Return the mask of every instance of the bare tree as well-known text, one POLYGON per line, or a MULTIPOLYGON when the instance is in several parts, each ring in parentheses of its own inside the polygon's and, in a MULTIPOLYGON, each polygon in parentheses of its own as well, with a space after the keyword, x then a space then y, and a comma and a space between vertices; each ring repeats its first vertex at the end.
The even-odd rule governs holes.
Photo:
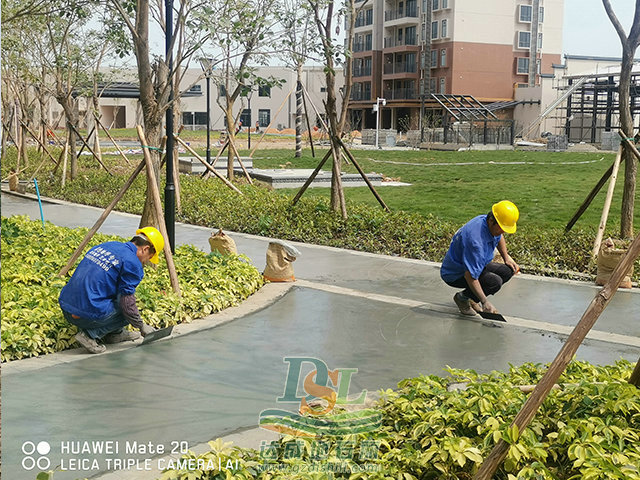
MULTIPOLYGON (((609 0, 602 0, 606 12, 620 39, 622 47, 622 60, 618 92, 619 96, 620 122, 623 133, 629 138, 633 137, 633 118, 631 112, 630 98, 631 76, 635 53, 640 43, 640 0, 636 0, 634 18, 629 34, 627 35, 612 8, 609 0)), ((623 153, 625 162, 625 176, 622 203, 621 220, 621 229, 620 233, 622 238, 633 238, 633 219, 637 171, 637 164, 631 151, 625 149, 623 153)))
MULTIPOLYGON (((187 36, 188 19, 194 11, 202 7, 202 3, 185 0, 179 2, 178 8, 173 14, 175 21, 175 32, 170 48, 173 64, 169 65, 164 55, 153 55, 150 45, 150 26, 152 22, 166 33, 167 27, 164 9, 164 2, 160 0, 139 0, 134 4, 117 0, 107 0, 108 4, 119 14, 119 20, 130 36, 130 45, 136 58, 140 95, 140 103, 143 117, 146 139, 151 146, 157 147, 161 146, 163 120, 168 108, 174 104, 169 102, 172 89, 179 92, 176 86, 193 53, 200 47, 206 37, 194 30, 190 31, 193 35, 188 43, 182 42, 187 36)), ((141 220, 141 225, 158 225, 152 195, 148 194, 141 220)), ((160 181, 160 151, 150 150, 158 185, 160 181)), ((148 179, 147 192, 151 191, 150 179, 148 179)), ((179 99, 179 95, 175 95, 174 102, 179 99)))
POLYGON ((346 204, 341 179, 342 164, 341 141, 347 117, 348 102, 351 92, 352 81, 351 77, 353 41, 356 15, 355 0, 347 0, 343 11, 335 12, 335 4, 334 0, 323 1, 309 0, 322 46, 322 55, 325 67, 327 94, 325 104, 325 112, 327 116, 333 163, 332 168, 331 201, 331 209, 341 212, 343 218, 347 218, 346 204), (337 105, 336 78, 336 64, 343 64, 345 82, 342 94, 342 104, 339 112, 337 105), (342 48, 335 37, 333 21, 339 24, 341 17, 346 15, 347 27, 345 44, 342 48))
POLYGON ((292 68, 296 73, 296 110, 295 119, 296 141, 295 158, 301 157, 302 149, 303 88, 302 75, 304 63, 311 59, 314 52, 318 50, 317 36, 313 28, 313 18, 310 14, 308 4, 295 0, 282 0, 278 12, 279 21, 284 30, 283 35, 284 50, 282 53, 282 57, 288 67, 292 68))
MULTIPOLYGON (((277 41, 272 30, 275 23, 273 12, 275 0, 222 0, 221 2, 208 4, 204 7, 200 22, 201 27, 209 32, 213 45, 219 52, 214 63, 219 67, 213 72, 215 81, 221 90, 216 101, 224 113, 229 143, 235 145, 236 125, 242 110, 236 115, 234 109, 235 103, 251 90, 259 86, 270 86, 279 84, 278 78, 261 78, 257 73, 256 65, 266 64, 267 60, 277 49, 274 45, 277 41)), ((230 180, 234 178, 233 165, 235 156, 233 148, 229 148, 227 156, 227 175, 230 180)))

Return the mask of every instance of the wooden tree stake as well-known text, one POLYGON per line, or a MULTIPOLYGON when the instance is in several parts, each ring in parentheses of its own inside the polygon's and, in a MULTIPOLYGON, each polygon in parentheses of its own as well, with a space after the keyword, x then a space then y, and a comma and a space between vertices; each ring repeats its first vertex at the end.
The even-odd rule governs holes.
MULTIPOLYGON (((519 432, 523 432, 527 427, 541 405, 574 356, 580 345, 616 292, 622 280, 635 260, 640 254, 640 233, 635 239, 625 255, 614 270, 609 280, 592 301, 549 368, 512 422, 511 426, 517 426, 519 432)), ((472 479, 476 480, 490 480, 508 453, 509 444, 501 439, 494 447, 490 454, 485 460, 476 474, 472 479)))
POLYGON ((113 144, 120 154, 130 166, 131 163, 119 146, 101 122, 96 113, 94 111, 94 116, 97 123, 102 129, 113 144))
POLYGON ((94 157, 105 170, 109 175, 113 175, 100 158, 87 143, 85 140, 73 124, 69 123, 69 125, 86 147, 87 149, 94 157))
POLYGON ((227 186, 241 195, 243 195, 242 192, 218 172, 201 157, 187 144, 183 140, 178 137, 174 135, 175 139, 192 154, 205 165, 206 168, 224 182, 227 186))
POLYGON ((333 151, 329 150, 325 155, 314 171, 312 173, 305 183, 300 189, 292 201, 292 205, 295 205, 309 186, 313 181, 323 166, 331 155, 333 151))
POLYGON ((253 185, 253 182, 243 163, 239 153, 233 140, 229 136, 230 146, 230 147, 233 151, 233 153, 238 160, 239 163, 242 169, 249 184, 253 185))
POLYGON ((175 293, 180 296, 181 293, 170 244, 168 240, 168 235, 163 213, 162 204, 157 182, 143 129, 140 125, 137 125, 137 131, 142 147, 145 164, 149 182, 148 183, 151 187, 154 206, 155 206, 159 229, 165 240, 164 249, 165 257, 172 287, 175 293))
POLYGON ((624 147, 622 143, 621 143, 613 165, 612 171, 602 213, 592 253, 592 258, 596 260, 601 244, 609 213, 616 182, 618 172, 624 147))

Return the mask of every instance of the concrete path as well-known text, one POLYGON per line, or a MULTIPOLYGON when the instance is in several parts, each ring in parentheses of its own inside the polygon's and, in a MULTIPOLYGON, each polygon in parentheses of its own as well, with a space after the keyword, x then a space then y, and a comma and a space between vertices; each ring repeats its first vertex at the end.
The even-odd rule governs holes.
MULTIPOLYGON (((313 357, 323 360, 329 368, 357 368, 348 391, 356 393, 394 387, 402 378, 423 374, 445 374, 443 367, 470 368, 483 372, 508 369, 508 363, 549 362, 554 358, 571 326, 577 322, 598 289, 585 283, 539 278, 521 275, 511 280, 493 302, 510 320, 508 324, 468 320, 457 314, 451 299, 454 291, 439 280, 438 264, 295 243, 303 253, 295 264, 297 284, 269 285, 238 310, 215 315, 186 327, 170 340, 96 356, 85 355, 76 350, 45 358, 4 364, 2 369, 3 473, 10 479, 34 479, 36 470, 26 471, 22 463, 26 457, 77 469, 55 475, 56 480, 90 477, 111 470, 117 458, 138 460, 130 469, 109 474, 108 479, 155 479, 154 472, 145 468, 145 458, 156 468, 158 455, 140 451, 140 444, 164 445, 170 454, 171 447, 187 441, 190 447, 240 430, 252 429, 252 446, 273 437, 266 431, 255 430, 261 410, 277 407, 295 410, 295 405, 278 404, 275 399, 283 395, 288 365, 284 357, 313 357), (86 441, 118 444, 120 452, 73 454, 74 446, 86 441), (52 447, 45 456, 29 449, 45 441, 52 447), (128 443, 139 442, 133 452, 124 452, 128 443)), ((625 358, 636 362, 640 353, 640 293, 636 290, 619 292, 598 322, 592 335, 578 351, 577 357, 602 364, 625 358)), ((44 204, 44 218, 63 226, 92 226, 102 210, 63 203, 44 204)), ((259 269, 263 269, 268 239, 232 233, 240 252, 248 255, 259 269)), ((2 215, 27 214, 34 219, 39 218, 37 202, 2 194, 2 215)), ((210 229, 179 224, 176 229, 176 243, 191 243, 207 251, 210 229)), ((113 213, 100 231, 127 236, 138 226, 137 216, 113 213)), ((236 439, 246 444, 246 434, 236 439)))

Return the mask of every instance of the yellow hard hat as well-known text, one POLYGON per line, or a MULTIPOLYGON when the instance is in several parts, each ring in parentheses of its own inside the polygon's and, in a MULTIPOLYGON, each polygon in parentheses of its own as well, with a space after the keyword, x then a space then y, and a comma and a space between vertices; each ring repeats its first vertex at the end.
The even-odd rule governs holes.
POLYGON ((158 264, 159 260, 158 254, 163 250, 164 246, 164 239, 162 235, 156 228, 149 226, 136 230, 136 234, 144 234, 154 247, 155 253, 149 260, 152 264, 158 264))
POLYGON ((497 203, 492 206, 492 212, 497 222, 503 231, 511 234, 516 232, 516 224, 519 218, 519 211, 515 204, 508 200, 504 200, 497 203))

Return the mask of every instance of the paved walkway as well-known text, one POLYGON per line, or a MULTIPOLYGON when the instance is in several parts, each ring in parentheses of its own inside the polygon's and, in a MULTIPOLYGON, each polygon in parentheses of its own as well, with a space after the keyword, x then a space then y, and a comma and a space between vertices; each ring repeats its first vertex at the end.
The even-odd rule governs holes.
MULTIPOLYGON (((508 324, 469 320, 457 315, 451 299, 454 291, 439 280, 438 264, 295 243, 303 254, 294 265, 298 283, 267 286, 237 310, 224 312, 183 327, 175 338, 147 346, 115 350, 93 357, 74 350, 45 358, 10 363, 3 366, 3 472, 9 479, 33 479, 35 470, 26 472, 20 462, 29 456, 21 450, 25 442, 47 442, 52 448, 46 456, 54 466, 82 457, 75 471, 56 473, 56 480, 83 478, 104 473, 116 458, 144 460, 156 456, 143 452, 124 452, 127 443, 173 446, 171 442, 187 442, 191 446, 258 425, 259 411, 278 406, 275 399, 283 394, 288 365, 283 357, 314 357, 324 360, 329 368, 358 368, 352 379, 350 392, 394 387, 400 379, 421 374, 443 374, 444 365, 484 372, 526 362, 549 362, 554 358, 571 326, 575 325, 598 289, 586 283, 521 276, 514 278, 495 299, 494 303, 509 319, 508 324), (120 453, 72 453, 74 442, 110 441, 120 446, 120 453), (96 470, 92 470, 86 459, 96 459, 96 470)), ((596 325, 595 330, 576 356, 597 363, 610 363, 622 357, 636 362, 640 352, 638 314, 640 310, 640 291, 619 291, 596 325)), ((63 226, 92 226, 102 210, 63 203, 44 204, 44 218, 63 226)), ((240 252, 247 254, 258 268, 263 269, 268 238, 232 233, 240 252)), ((34 219, 40 218, 36 202, 2 194, 2 215, 27 214, 34 219)), ((208 250, 207 240, 211 229, 177 224, 175 240, 208 250)), ((113 213, 100 231, 126 236, 138 226, 137 216, 113 213)), ((157 478, 139 464, 129 470, 112 473, 108 478, 145 479, 157 478)), ((266 432, 253 430, 253 446, 272 437, 266 432)), ((241 445, 247 441, 247 434, 237 437, 241 445)))

